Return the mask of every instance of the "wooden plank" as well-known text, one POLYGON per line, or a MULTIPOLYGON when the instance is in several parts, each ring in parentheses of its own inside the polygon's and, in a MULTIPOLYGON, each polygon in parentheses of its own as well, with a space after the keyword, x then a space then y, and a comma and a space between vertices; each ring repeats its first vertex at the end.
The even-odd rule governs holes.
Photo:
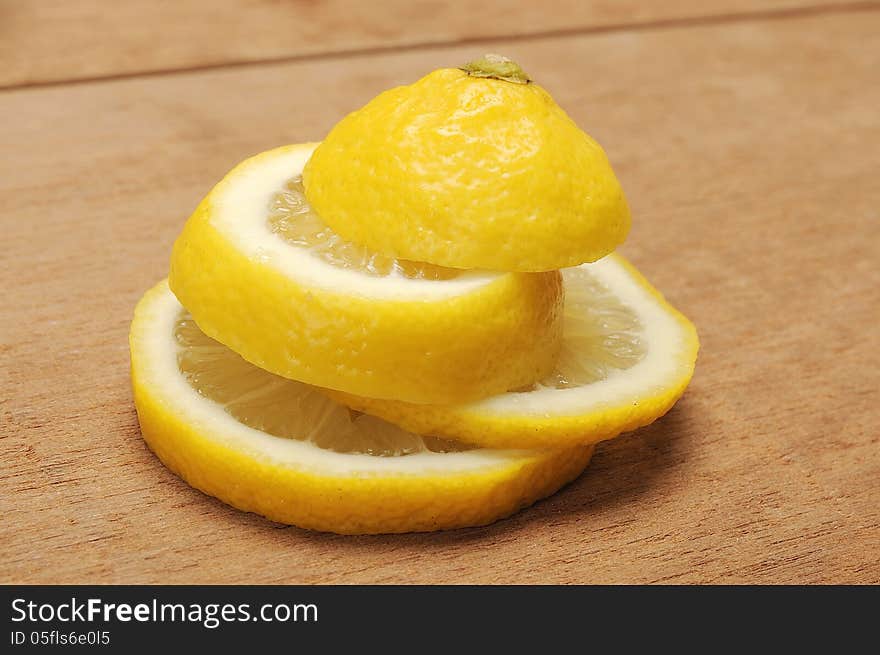
POLYGON ((876 184, 880 51, 874 46, 880 12, 830 16, 511 42, 494 48, 519 59, 607 149, 631 200, 636 223, 624 252, 697 324, 704 344, 693 385, 675 410, 655 425, 602 446, 587 473, 557 496, 494 526, 433 535, 345 538, 284 528, 233 510, 192 490, 163 468, 141 443, 128 385, 127 328, 136 298, 166 272, 170 245, 189 212, 219 175, 244 156, 282 143, 320 138, 335 120, 386 87, 413 79, 439 63, 464 61, 475 49, 458 47, 0 93, 0 139, 9 155, 0 161, 3 378, 0 501, 0 582, 880 582, 880 434, 877 244, 880 240, 880 187, 876 184))
POLYGON ((793 10, 850 5, 846 0, 828 0, 818 4, 805 0, 679 0, 650 4, 636 0, 555 0, 549 4, 511 0, 449 3, 428 1, 388 0, 378 3, 355 0, 325 0, 321 2, 261 0, 233 0, 220 4, 203 0, 130 0, 110 3, 99 0, 42 0, 38 2, 0 0, 0 87, 213 66, 347 51, 466 41, 481 38, 645 24, 662 21, 793 10))

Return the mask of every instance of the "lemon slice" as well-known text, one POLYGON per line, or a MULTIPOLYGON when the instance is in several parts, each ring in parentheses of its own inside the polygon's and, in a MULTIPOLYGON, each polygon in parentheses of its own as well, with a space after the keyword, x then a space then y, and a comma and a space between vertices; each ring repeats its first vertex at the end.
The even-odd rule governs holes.
POLYGON ((557 448, 598 442, 645 425, 666 413, 683 393, 693 375, 699 341, 694 326, 662 297, 632 265, 619 255, 611 255, 595 263, 563 271, 566 292, 563 349, 556 370, 531 388, 502 394, 478 402, 453 406, 420 406, 335 394, 336 398, 357 409, 376 415, 415 432, 439 435, 488 448, 557 448))
POLYGON ((495 521, 552 493, 579 474, 589 461, 591 446, 551 452, 512 450, 476 450, 450 441, 416 436, 373 417, 354 413, 305 384, 282 378, 257 368, 201 332, 163 281, 146 293, 136 308, 130 336, 133 389, 143 436, 148 445, 169 468, 193 486, 237 508, 306 528, 347 534, 422 531, 480 525, 495 521))
POLYGON ((171 288, 204 332, 256 365, 281 376, 350 393, 422 403, 450 403, 471 400, 534 382, 551 370, 561 342, 562 282, 558 272, 535 274, 463 272, 377 256, 338 238, 314 216, 301 191, 301 173, 316 144, 281 147, 249 159, 235 168, 208 195, 188 221, 174 246, 169 280, 171 288))

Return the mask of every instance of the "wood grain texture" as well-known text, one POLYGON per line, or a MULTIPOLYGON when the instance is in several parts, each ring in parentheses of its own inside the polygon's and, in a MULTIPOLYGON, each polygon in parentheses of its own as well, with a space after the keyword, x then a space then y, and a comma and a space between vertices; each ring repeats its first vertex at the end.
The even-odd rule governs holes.
POLYGON ((525 2, 521 0, 483 0, 479 2, 423 0, 384 0, 380 3, 357 0, 232 0, 220 3, 203 0, 127 0, 121 3, 98 0, 42 0, 35 2, 0 0, 0 87, 213 66, 368 49, 378 49, 550 32, 648 24, 652 22, 850 5, 849 0, 737 0, 645 2, 638 0, 551 0, 547 2, 525 2))
POLYGON ((591 582, 880 582, 880 271, 880 187, 877 183, 880 12, 864 11, 812 17, 515 41, 496 48, 519 59, 607 149, 633 207, 634 228, 624 251, 699 327, 703 347, 692 387, 672 412, 650 427, 600 446, 591 468, 565 491, 508 520, 483 528, 428 535, 346 538, 286 528, 229 508, 181 483, 148 452, 140 438, 128 383, 127 329, 138 296, 166 272, 170 246, 187 215, 215 180, 242 157, 278 144, 320 138, 335 120, 384 88, 416 78, 440 62, 465 60, 481 48, 421 50, 0 93, 0 137, 8 156, 0 159, 2 322, 0 537, 2 582, 308 582, 470 582, 474 583, 591 582))

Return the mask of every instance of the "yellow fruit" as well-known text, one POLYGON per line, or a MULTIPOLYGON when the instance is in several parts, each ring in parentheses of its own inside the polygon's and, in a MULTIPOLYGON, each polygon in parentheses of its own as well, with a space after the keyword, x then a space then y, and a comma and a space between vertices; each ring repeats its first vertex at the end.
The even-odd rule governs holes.
POLYGON ((457 271, 381 257, 342 240, 318 221, 303 197, 298 179, 315 144, 281 147, 242 162, 215 187, 192 215, 173 248, 169 286, 204 332, 263 369, 288 378, 351 393, 423 403, 451 403, 472 400, 536 381, 551 370, 560 347, 562 291, 560 273, 520 274, 457 271))
POLYGON ((631 264, 616 254, 599 261, 563 271, 566 291, 563 349, 555 372, 532 388, 500 395, 470 404, 430 407, 337 394, 332 396, 359 410, 379 416, 412 431, 446 437, 488 448, 565 448, 581 444, 593 444, 650 423, 668 411, 684 391, 692 376, 698 349, 698 339, 694 326, 665 300, 631 264))
POLYGON ((592 447, 549 452, 528 451, 472 450, 453 442, 415 436, 368 415, 357 416, 310 387, 260 370, 202 333, 163 281, 146 294, 136 308, 130 336, 133 389, 142 432, 147 444, 169 468, 193 486, 237 508, 306 528, 350 534, 436 530, 485 524, 505 516, 553 492, 579 474, 589 461, 592 447))
POLYGON ((505 59, 476 62, 469 70, 440 68, 413 84, 388 90, 339 122, 313 154, 303 173, 306 196, 324 222, 341 236, 385 255, 427 262, 448 267, 512 271, 548 271, 595 260, 611 252, 626 238, 631 218, 622 190, 601 147, 575 124, 543 88, 527 80, 520 68, 505 59))

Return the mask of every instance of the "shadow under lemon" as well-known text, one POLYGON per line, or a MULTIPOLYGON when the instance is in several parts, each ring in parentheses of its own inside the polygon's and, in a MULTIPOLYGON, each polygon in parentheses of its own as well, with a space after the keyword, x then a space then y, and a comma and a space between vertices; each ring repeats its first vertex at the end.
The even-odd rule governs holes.
POLYGON ((538 521, 545 528, 575 520, 582 523, 585 530, 591 530, 590 517, 620 505, 636 503, 640 496, 657 491, 671 472, 687 461, 690 447, 688 438, 689 404, 686 398, 678 402, 667 414, 650 425, 608 441, 598 444, 590 464, 580 476, 556 493, 506 518, 486 526, 428 533, 346 536, 315 532, 270 522, 255 515, 249 515, 254 524, 262 523, 268 529, 278 532, 280 539, 286 530, 296 531, 297 539, 309 542, 335 542, 334 547, 344 551, 356 551, 383 543, 405 546, 411 544, 422 549, 442 548, 451 544, 490 540, 504 536, 510 536, 538 521))

